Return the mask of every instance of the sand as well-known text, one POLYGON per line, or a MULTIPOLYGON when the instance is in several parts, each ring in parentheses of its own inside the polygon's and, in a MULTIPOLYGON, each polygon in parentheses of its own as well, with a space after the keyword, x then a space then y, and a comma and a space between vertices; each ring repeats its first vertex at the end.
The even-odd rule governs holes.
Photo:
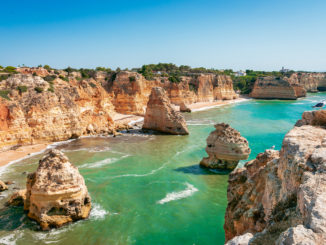
POLYGON ((36 153, 46 149, 48 145, 49 144, 34 144, 36 145, 32 145, 22 146, 15 150, 11 150, 3 152, 0 153, 0 167, 1 167, 9 163, 10 162, 23 158, 33 153, 36 153))

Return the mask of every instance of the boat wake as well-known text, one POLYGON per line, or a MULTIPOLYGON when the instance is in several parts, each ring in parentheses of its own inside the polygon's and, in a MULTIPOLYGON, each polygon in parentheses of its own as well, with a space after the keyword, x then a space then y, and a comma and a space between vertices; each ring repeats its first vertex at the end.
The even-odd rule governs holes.
POLYGON ((186 182, 185 185, 186 183, 187 188, 184 190, 177 192, 173 192, 169 193, 165 196, 166 197, 160 200, 156 202, 159 204, 164 204, 173 201, 186 198, 191 196, 196 192, 199 190, 192 185, 186 182))

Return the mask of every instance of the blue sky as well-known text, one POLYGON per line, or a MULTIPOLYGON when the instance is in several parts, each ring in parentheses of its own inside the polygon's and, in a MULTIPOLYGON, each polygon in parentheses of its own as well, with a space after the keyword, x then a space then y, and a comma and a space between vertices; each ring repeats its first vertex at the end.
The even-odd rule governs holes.
POLYGON ((282 66, 297 70, 326 71, 326 0, 206 0, 144 1, 132 0, 108 1, 92 0, 67 1, 59 0, 52 1, 28 0, 8 1, 0 0, 1 11, 0 18, 0 65, 24 65, 32 66, 48 64, 56 68, 73 67, 88 67, 93 68, 98 66, 128 68, 139 67, 143 64, 166 62, 188 65, 195 67, 244 69, 271 70, 279 70, 282 66))

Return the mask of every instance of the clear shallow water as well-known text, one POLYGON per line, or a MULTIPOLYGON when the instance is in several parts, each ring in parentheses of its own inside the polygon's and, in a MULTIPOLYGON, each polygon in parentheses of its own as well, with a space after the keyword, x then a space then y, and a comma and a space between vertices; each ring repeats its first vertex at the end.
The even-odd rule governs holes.
POLYGON ((3 203, 15 187, 24 188, 27 176, 22 173, 35 171, 38 161, 42 155, 38 155, 9 166, 0 174, 0 179, 16 181, 9 192, 2 192, 0 199, 0 244, 163 244, 224 244, 224 214, 227 202, 226 193, 228 176, 200 168, 198 163, 205 154, 206 138, 213 129, 214 123, 223 122, 229 123, 248 139, 252 152, 249 159, 254 159, 257 154, 274 145, 280 149, 284 135, 290 130, 304 110, 311 110, 311 105, 326 98, 326 93, 318 93, 297 101, 272 101, 254 100, 189 114, 185 114, 190 132, 190 136, 146 135, 132 135, 115 138, 87 138, 76 140, 64 145, 58 146, 79 169, 85 180, 92 198, 93 207, 90 218, 50 232, 38 232, 38 226, 27 218, 21 208, 4 208, 3 203))

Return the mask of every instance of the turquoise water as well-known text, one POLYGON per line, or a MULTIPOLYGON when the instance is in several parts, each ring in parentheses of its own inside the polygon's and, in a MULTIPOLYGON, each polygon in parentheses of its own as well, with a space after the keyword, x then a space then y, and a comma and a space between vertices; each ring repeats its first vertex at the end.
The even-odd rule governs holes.
POLYGON ((0 179, 16 181, 9 192, 3 192, 0 201, 0 244, 158 244, 224 244, 224 214, 227 202, 226 193, 228 176, 203 169, 198 166, 199 161, 205 156, 205 141, 210 132, 214 129, 213 124, 224 121, 240 131, 242 135, 248 139, 252 152, 249 159, 254 159, 257 154, 274 145, 280 150, 283 137, 300 117, 303 111, 311 109, 311 105, 326 97, 326 93, 318 93, 296 101, 272 101, 254 100, 185 115, 190 132, 190 136, 146 135, 137 134, 111 138, 88 138, 80 139, 58 146, 79 169, 85 180, 92 198, 93 208, 89 220, 80 221, 65 227, 47 232, 38 231, 38 225, 27 218, 21 208, 3 208, 4 202, 15 186, 23 188, 26 181, 26 172, 35 171, 38 161, 42 155, 37 155, 10 166, 3 170, 0 179))

